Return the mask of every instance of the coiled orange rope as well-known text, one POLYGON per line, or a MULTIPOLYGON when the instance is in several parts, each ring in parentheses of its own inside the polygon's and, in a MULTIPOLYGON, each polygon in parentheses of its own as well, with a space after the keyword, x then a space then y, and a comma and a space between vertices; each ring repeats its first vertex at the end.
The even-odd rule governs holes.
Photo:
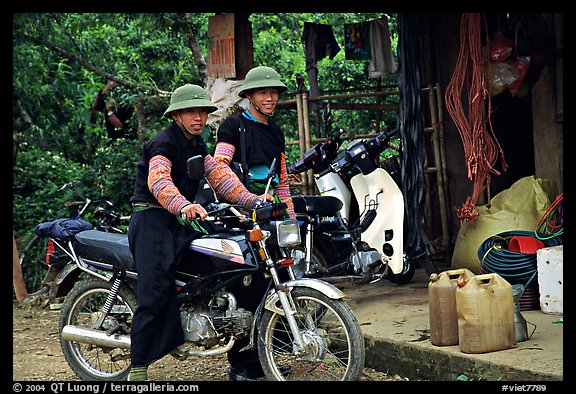
POLYGON ((460 29, 460 41, 461 45, 455 69, 445 94, 446 107, 456 126, 462 139, 466 162, 468 179, 473 180, 473 191, 461 208, 455 208, 459 219, 471 222, 476 221, 478 217, 476 203, 480 194, 488 185, 490 173, 501 174, 493 167, 500 153, 504 172, 507 168, 503 151, 494 134, 490 120, 491 106, 488 89, 485 82, 485 77, 488 61, 482 52, 480 21, 481 14, 475 13, 466 13, 462 15, 460 29), (468 74, 468 116, 465 114, 461 100, 463 87, 468 74))

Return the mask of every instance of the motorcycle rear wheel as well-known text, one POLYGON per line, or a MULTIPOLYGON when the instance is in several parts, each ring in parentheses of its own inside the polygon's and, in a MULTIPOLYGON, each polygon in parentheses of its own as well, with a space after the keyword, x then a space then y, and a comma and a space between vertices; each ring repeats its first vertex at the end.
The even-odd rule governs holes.
POLYGON ((389 269, 389 270, 386 276, 386 279, 393 283, 400 285, 406 284, 412 281, 415 273, 415 262, 413 259, 409 259, 405 254, 403 258, 404 263, 402 272, 395 274, 389 269))
MULTIPOLYGON (((106 347, 61 339, 60 342, 63 353, 67 362, 73 371, 81 380, 100 381, 117 381, 126 379, 130 370, 130 351, 125 349, 106 347)), ((111 290, 112 284, 95 278, 91 278, 77 282, 64 301, 60 314, 59 325, 59 332, 60 338, 64 326, 73 325, 80 328, 91 329, 95 318, 101 310, 111 290)), ((105 324, 123 324, 129 330, 134 312, 137 304, 135 295, 129 288, 121 286, 117 297, 112 307, 112 312, 106 320, 105 324)), ((117 332, 126 336, 130 332, 117 332)))
POLYGON ((317 290, 305 287, 296 287, 291 290, 292 299, 297 308, 296 321, 306 344, 305 352, 298 355, 294 354, 293 338, 287 321, 283 315, 268 310, 264 311, 259 327, 258 344, 259 358, 267 380, 278 381, 358 381, 363 373, 365 358, 365 343, 360 326, 350 307, 341 299, 332 299, 317 290))

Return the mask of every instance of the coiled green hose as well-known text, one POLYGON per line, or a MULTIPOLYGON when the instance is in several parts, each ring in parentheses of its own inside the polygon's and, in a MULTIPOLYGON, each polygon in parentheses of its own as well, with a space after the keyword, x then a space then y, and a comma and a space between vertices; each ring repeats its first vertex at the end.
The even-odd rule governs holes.
MULTIPOLYGON (((537 276, 537 255, 512 251, 508 249, 508 244, 511 238, 515 236, 535 236, 535 232, 520 230, 514 230, 500 233, 485 240, 480 246, 478 250, 478 257, 480 261, 480 268, 483 273, 497 273, 505 279, 511 284, 523 284, 526 289, 537 276)), ((556 237, 545 239, 538 237, 544 243, 545 247, 557 246, 562 244, 562 237, 556 237)))

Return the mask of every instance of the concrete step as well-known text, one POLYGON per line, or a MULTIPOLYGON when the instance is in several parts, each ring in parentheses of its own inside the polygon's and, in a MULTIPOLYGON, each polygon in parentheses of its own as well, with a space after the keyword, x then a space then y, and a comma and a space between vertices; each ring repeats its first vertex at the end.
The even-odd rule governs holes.
POLYGON ((520 311, 527 322, 529 340, 518 342, 514 348, 479 354, 468 354, 461 352, 458 345, 450 346, 434 346, 430 341, 429 330, 428 277, 423 269, 418 269, 412 282, 404 285, 396 285, 386 280, 370 284, 346 286, 338 286, 345 292, 347 302, 352 308, 362 327, 367 347, 366 365, 379 371, 392 373, 413 380, 446 381, 466 380, 477 381, 563 381, 563 315, 546 313, 540 310, 520 311))

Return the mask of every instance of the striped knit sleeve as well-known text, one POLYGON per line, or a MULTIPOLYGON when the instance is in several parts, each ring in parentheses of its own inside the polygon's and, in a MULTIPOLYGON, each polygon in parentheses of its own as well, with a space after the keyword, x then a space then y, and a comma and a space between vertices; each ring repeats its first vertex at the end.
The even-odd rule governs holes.
POLYGON ((219 162, 215 158, 210 155, 207 155, 204 160, 206 177, 217 193, 225 197, 228 202, 241 205, 245 207, 250 208, 258 196, 248 191, 240 181, 235 173, 231 170, 229 166, 219 162))
POLYGON ((290 191, 289 178, 287 173, 286 164, 286 156, 283 151, 281 154, 281 168, 278 183, 275 188, 276 193, 281 202, 286 203, 288 213, 291 219, 295 219, 294 207, 290 191))
POLYGON ((182 208, 191 203, 182 195, 173 182, 171 175, 171 169, 172 165, 171 161, 164 156, 156 155, 150 159, 149 163, 148 178, 148 187, 160 204, 167 210, 175 215, 179 215, 182 208))
POLYGON ((221 162, 227 165, 230 165, 235 151, 235 145, 223 142, 218 142, 215 148, 214 157, 215 161, 221 162))

